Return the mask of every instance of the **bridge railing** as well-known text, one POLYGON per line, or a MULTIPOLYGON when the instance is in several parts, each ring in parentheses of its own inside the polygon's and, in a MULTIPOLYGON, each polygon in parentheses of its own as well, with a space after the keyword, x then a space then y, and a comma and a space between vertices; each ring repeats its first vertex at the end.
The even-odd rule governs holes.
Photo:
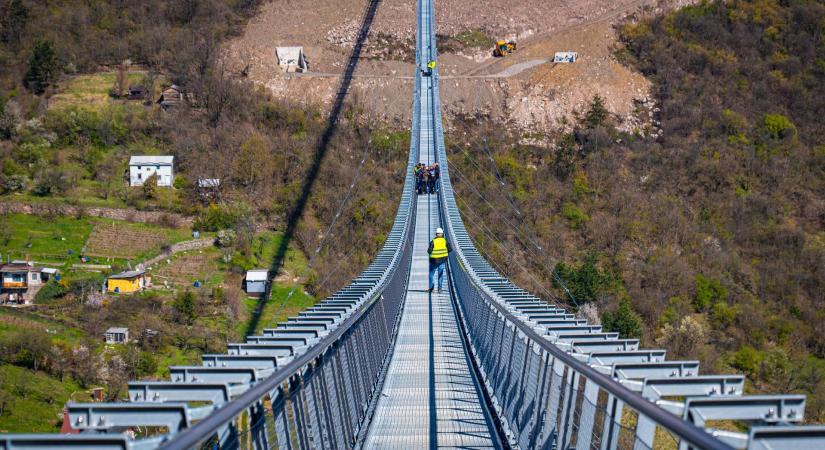
MULTIPOLYGON (((635 339, 620 339, 617 333, 604 332, 601 327, 577 318, 559 305, 554 305, 517 287, 495 270, 478 252, 462 221, 451 182, 442 126, 438 74, 433 74, 433 114, 435 122, 436 156, 441 167, 440 212, 446 233, 455 250, 450 256, 449 267, 454 297, 476 368, 485 386, 491 410, 495 411, 504 437, 513 447, 549 449, 618 449, 687 448, 710 449, 825 448, 825 427, 796 425, 804 420, 805 397, 801 395, 744 395, 744 377, 740 375, 700 375, 698 361, 666 361, 664 350, 642 350, 635 339), (729 428, 734 422, 751 428, 729 428), (722 429, 714 429, 721 421, 729 423, 722 429)), ((430 45, 436 49, 434 33, 430 31, 430 45)))
MULTIPOLYGON (((227 354, 203 355, 202 365, 170 367, 170 381, 129 382, 129 402, 67 404, 69 423, 80 434, 0 434, 0 450, 41 448, 130 449, 257 448, 352 448, 364 430, 385 366, 391 355, 408 283, 415 223, 414 179, 412 168, 418 161, 417 141, 418 123, 413 121, 406 176, 396 217, 383 247, 370 265, 349 285, 295 317, 241 343, 229 343, 227 354)), ((414 87, 418 93, 420 78, 414 87)))

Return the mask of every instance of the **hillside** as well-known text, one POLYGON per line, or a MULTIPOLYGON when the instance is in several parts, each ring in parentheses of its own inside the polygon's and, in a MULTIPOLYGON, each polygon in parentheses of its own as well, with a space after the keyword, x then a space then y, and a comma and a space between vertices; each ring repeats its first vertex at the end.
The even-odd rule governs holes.
POLYGON ((104 387, 106 399, 120 398, 127 379, 162 379, 169 364, 192 363, 203 352, 224 352, 225 343, 271 326, 338 289, 365 267, 382 243, 393 219, 404 174, 409 135, 365 116, 348 96, 331 118, 326 109, 274 97, 229 72, 218 57, 225 40, 238 34, 259 9, 260 1, 152 1, 131 5, 108 2, 11 0, 0 4, 0 154, 0 255, 3 260, 24 259, 59 269, 62 279, 49 281, 29 306, 0 306, 0 323, 25 330, 0 334, 0 429, 6 431, 51 430, 67 396, 77 391, 82 399, 92 387, 104 387), (169 155, 174 157, 173 186, 130 186, 128 163, 133 155, 169 155), (132 294, 100 294, 107 275, 129 269, 144 261, 154 261, 147 269, 152 288, 132 294), (260 301, 246 297, 241 288, 245 270, 267 268, 276 273, 270 297, 260 301), (128 345, 103 345, 103 332, 110 327, 129 327, 133 339, 128 345), (172 246, 191 239, 196 230, 202 239, 216 239, 216 245, 170 254, 172 246), (174 83, 181 94, 179 103, 162 107, 158 97, 174 83), (42 398, 28 422, 9 410, 42 398), (14 381, 27 373, 38 380, 31 396, 14 381), (202 179, 221 181, 204 189, 202 179))
POLYGON ((788 389, 809 394, 810 421, 825 420, 825 346, 822 313, 825 282, 825 128, 821 119, 825 109, 825 42, 822 38, 825 6, 821 1, 780 2, 739 0, 727 3, 712 1, 661 16, 632 18, 616 28, 622 43, 615 56, 651 79, 656 103, 649 111, 653 127, 644 135, 618 131, 616 118, 603 107, 606 100, 597 97, 581 112, 572 132, 558 132, 553 146, 520 145, 520 135, 501 133, 496 123, 479 124, 470 117, 451 137, 450 151, 463 215, 483 251, 505 273, 544 296, 554 295, 586 315, 603 321, 608 328, 644 338, 647 345, 666 347, 673 358, 698 358, 718 371, 745 371, 755 391, 770 392, 788 389))

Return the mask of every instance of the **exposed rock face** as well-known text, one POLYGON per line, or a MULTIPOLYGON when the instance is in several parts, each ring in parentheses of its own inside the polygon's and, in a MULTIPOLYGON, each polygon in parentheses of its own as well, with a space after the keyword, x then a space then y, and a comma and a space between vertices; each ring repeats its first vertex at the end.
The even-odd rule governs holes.
MULTIPOLYGON (((613 24, 622 18, 662 11, 694 2, 690 0, 585 0, 573 2, 561 0, 527 0, 516 2, 501 0, 443 0, 436 3, 437 33, 454 38, 464 32, 476 32, 488 39, 506 38, 518 40, 519 50, 506 58, 491 58, 491 48, 459 47, 441 55, 438 69, 442 79, 442 98, 448 126, 452 117, 484 115, 524 131, 539 132, 554 130, 588 105, 595 94, 603 97, 607 108, 619 118, 623 129, 651 133, 655 126, 648 114, 655 105, 649 104, 649 83, 641 75, 617 62, 612 52, 617 44, 613 24), (578 51, 579 61, 568 65, 546 63, 556 51, 578 51)), ((232 68, 252 67, 248 78, 266 87, 276 95, 297 103, 324 107, 331 104, 339 84, 339 76, 349 58, 360 28, 366 0, 320 0, 308 3, 276 2, 267 3, 242 36, 226 45, 225 55, 232 68), (302 45, 310 61, 310 74, 284 75, 277 69, 274 59, 275 45, 302 45)), ((404 125, 409 121, 415 38, 415 3, 401 0, 384 0, 380 4, 362 51, 348 97, 377 119, 404 125)))

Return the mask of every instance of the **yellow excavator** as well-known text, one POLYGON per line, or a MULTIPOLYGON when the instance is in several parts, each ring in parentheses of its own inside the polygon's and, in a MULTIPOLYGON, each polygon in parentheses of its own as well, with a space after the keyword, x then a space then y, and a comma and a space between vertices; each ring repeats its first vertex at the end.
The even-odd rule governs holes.
POLYGON ((496 57, 502 57, 506 56, 511 53, 516 51, 517 45, 515 41, 509 41, 499 40, 496 44, 493 54, 496 57))

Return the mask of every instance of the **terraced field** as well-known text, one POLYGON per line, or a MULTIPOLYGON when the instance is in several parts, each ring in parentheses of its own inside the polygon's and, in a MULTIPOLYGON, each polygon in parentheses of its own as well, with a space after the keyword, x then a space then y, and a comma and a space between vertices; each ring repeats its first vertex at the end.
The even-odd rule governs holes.
POLYGON ((170 235, 164 230, 157 230, 120 223, 112 222, 96 223, 86 243, 86 254, 92 256, 99 256, 128 259, 134 258, 142 254, 159 251, 163 245, 171 243, 170 235))
POLYGON ((194 281, 198 280, 206 286, 212 286, 219 285, 223 280, 224 273, 219 266, 220 251, 214 247, 207 249, 183 253, 169 259, 170 263, 162 262, 149 271, 155 286, 168 286, 172 288, 193 286, 194 281))

